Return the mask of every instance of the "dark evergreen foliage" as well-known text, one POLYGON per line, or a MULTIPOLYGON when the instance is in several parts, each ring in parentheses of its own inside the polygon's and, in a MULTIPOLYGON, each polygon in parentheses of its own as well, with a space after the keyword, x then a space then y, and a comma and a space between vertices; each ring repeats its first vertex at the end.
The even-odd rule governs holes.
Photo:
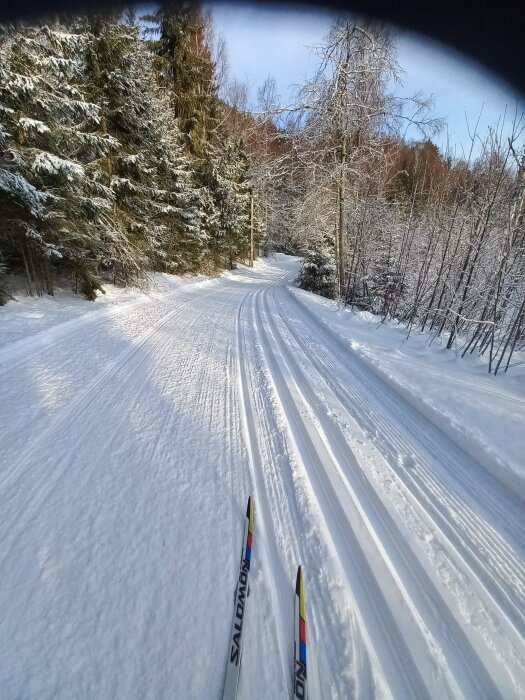
POLYGON ((214 64, 205 37, 205 20, 199 10, 162 8, 150 19, 158 24, 154 39, 146 40, 132 12, 123 20, 117 13, 52 22, 41 27, 22 25, 0 30, 0 196, 2 275, 7 270, 25 272, 29 294, 53 293, 56 272, 69 273, 74 290, 93 300, 106 279, 122 285, 135 283, 149 270, 183 273, 230 267, 249 256, 250 186, 246 152, 219 123, 214 64))
POLYGON ((297 283, 299 287, 305 290, 317 293, 330 299, 336 298, 336 270, 335 261, 332 255, 326 251, 312 250, 308 250, 305 254, 302 268, 297 279, 297 283))

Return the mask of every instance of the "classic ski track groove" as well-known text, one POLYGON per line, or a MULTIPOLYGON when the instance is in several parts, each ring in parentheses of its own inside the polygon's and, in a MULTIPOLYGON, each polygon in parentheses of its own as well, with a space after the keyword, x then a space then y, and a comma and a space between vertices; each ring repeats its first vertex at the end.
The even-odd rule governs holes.
MULTIPOLYGON (((399 629, 390 609, 373 575, 365 555, 355 536, 353 529, 348 521, 344 508, 337 495, 330 475, 327 471, 327 464, 334 459, 324 448, 325 453, 322 457, 319 451, 324 442, 318 432, 319 441, 317 446, 313 443, 311 434, 306 426, 305 419, 294 400, 267 336, 262 336, 265 354, 282 404, 285 409, 292 434, 319 502, 324 517, 329 516, 330 522, 326 521, 337 553, 344 552, 341 561, 350 583, 351 578, 347 563, 352 561, 354 574, 360 579, 362 590, 368 593, 359 601, 372 612, 377 626, 381 628, 383 639, 389 639, 390 659, 381 658, 383 674, 390 679, 389 685, 403 688, 403 696, 422 700, 431 696, 409 650, 400 634, 399 629), (321 475, 316 467, 316 462, 322 462, 321 475), (329 477, 323 482, 323 476, 329 477)), ((301 396, 301 402, 305 403, 301 390, 294 382, 297 396, 301 396)), ((259 322, 263 326, 261 308, 257 307, 259 322)), ((268 335, 272 335, 269 322, 266 315, 266 327, 268 335)), ((284 368, 292 372, 285 361, 284 368)), ((364 614, 360 608, 359 615, 364 614)))
MULTIPOLYGON (((313 366, 323 379, 327 389, 333 396, 337 396, 337 389, 345 384, 343 380, 344 376, 344 367, 337 367, 338 371, 331 374, 324 368, 330 366, 328 362, 322 363, 316 363, 311 345, 307 345, 304 339, 305 335, 299 335, 294 332, 293 337, 295 343, 300 350, 307 364, 313 366), (333 381, 333 377, 337 377, 337 381, 333 381)), ((519 669, 523 667, 525 658, 523 640, 519 635, 514 634, 514 656, 515 654, 514 663, 515 667, 519 669)), ((317 400, 317 415, 321 425, 326 425, 332 421, 332 419, 327 419, 325 410, 320 406, 317 400)), ((347 414, 347 406, 359 406, 359 401, 346 397, 345 401, 343 396, 343 402, 340 403, 340 407, 343 412, 347 414)), ((290 334, 289 323, 286 318, 282 313, 282 308, 276 312, 285 328, 290 334)), ((401 532, 397 537, 392 539, 391 551, 395 545, 403 542, 403 537, 401 532)), ((386 534, 381 537, 382 542, 387 541, 393 528, 386 528, 386 534)), ((519 691, 519 679, 515 678, 511 675, 517 693, 519 691)), ((464 559, 461 554, 455 566, 464 566, 464 559)), ((298 362, 294 358, 294 362, 299 370, 304 375, 306 369, 301 369, 298 362)), ((282 343, 282 347, 290 354, 289 343, 282 343)), ((367 407, 365 406, 358 412, 362 415, 367 415, 367 407)), ((491 604, 485 607, 486 614, 490 614, 491 604)), ((421 586, 421 590, 427 591, 429 588, 428 584, 421 586)), ((448 609, 445 600, 439 608, 448 609)), ((272 296, 276 310, 279 305, 275 301, 275 295, 272 296)), ((418 604, 417 609, 420 611, 424 610, 424 606, 418 604)), ((489 571, 492 566, 490 562, 486 562, 486 566, 489 571)), ((506 631, 512 636, 513 630, 512 628, 506 631)), ((375 512, 373 508, 369 509, 364 509, 368 512, 375 512)), ((378 428, 383 432, 383 429, 380 421, 378 428)), ((353 483, 361 484, 360 480, 356 479, 353 483)), ((326 397, 329 394, 321 392, 321 395, 326 397)), ((455 625, 455 619, 451 617, 451 622, 455 625)), ((352 416, 348 413, 348 418, 352 421, 352 416)), ((366 472, 364 469, 361 474, 364 476, 366 472)), ((481 653, 485 651, 482 644, 481 653)), ((483 682, 482 687, 488 687, 483 682)), ((464 635, 460 629, 460 636, 464 635)), ((387 415, 385 410, 382 415, 387 415)), ((490 643, 490 638, 485 642, 490 643)), ((419 505, 419 500, 415 502, 419 505)), ((466 660, 468 662, 468 652, 466 660)), ((449 548, 447 545, 447 553, 449 548)), ((304 381, 303 384, 308 384, 304 381)), ((511 626, 513 621, 510 621, 511 626)), ((477 697, 482 697, 478 694, 477 697)), ((442 646, 446 646, 446 643, 442 646)))
MULTIPOLYGON (((385 508, 367 481, 363 481, 358 470, 354 467, 354 474, 351 490, 358 492, 358 503, 366 503, 368 507, 363 507, 363 518, 365 513, 381 514, 384 526, 377 539, 381 542, 381 550, 384 543, 390 541, 389 552, 397 552, 398 558, 391 568, 395 580, 402 570, 403 581, 412 579, 416 580, 416 589, 421 592, 416 608, 419 616, 426 617, 427 628, 433 627, 432 631, 434 638, 440 638, 440 646, 446 648, 451 645, 449 658, 458 652, 463 658, 464 665, 459 668, 461 672, 470 666, 473 659, 478 660, 478 671, 475 677, 470 678, 471 687, 476 689, 477 697, 498 697, 498 691, 489 674, 480 672, 477 653, 471 646, 463 631, 427 575, 406 544, 402 535, 397 529, 385 508), (441 624, 436 626, 434 609, 443 609, 447 614, 442 614, 442 623, 445 618, 448 630, 446 635, 441 634, 441 624), (448 638, 449 634, 455 642, 451 644, 448 638), (427 597, 432 600, 429 608, 427 601, 427 597)), ((314 406, 318 402, 306 376, 291 353, 288 344, 279 339, 279 332, 271 318, 265 294, 262 304, 267 326, 298 390, 307 407, 316 417, 333 451, 337 467, 343 472, 344 452, 348 447, 344 437, 336 425, 314 406), (299 380, 295 378, 299 372, 299 380)), ((411 604, 410 594, 406 592, 407 607, 411 604)), ((400 580, 398 586, 403 584, 400 580)))
POLYGON ((525 520, 523 516, 525 504, 519 497, 485 471, 481 465, 436 424, 401 394, 395 386, 390 385, 372 363, 363 358, 346 342, 336 333, 331 331, 324 323, 320 323, 313 312, 288 289, 284 289, 285 296, 300 313, 302 320, 316 335, 329 339, 331 345, 338 348, 330 350, 342 364, 352 365, 352 370, 363 382, 366 377, 374 379, 369 385, 369 402, 372 398, 379 401, 382 407, 384 400, 388 401, 389 414, 396 416, 403 428, 416 443, 421 443, 428 451, 433 452, 440 461, 443 469, 447 470, 451 484, 455 490, 462 488, 476 506, 482 505, 485 517, 490 518, 497 514, 496 522, 501 526, 505 526, 509 536, 515 540, 521 551, 525 556, 525 520), (476 481, 469 477, 470 468, 453 472, 448 464, 450 453, 454 454, 456 463, 465 464, 483 470, 487 480, 491 482, 492 489, 479 488, 476 481), (411 420, 415 417, 423 429, 416 434, 411 424, 411 420), (403 407, 403 412, 399 410, 399 406, 403 407), (503 501, 505 508, 500 507, 503 501))
MULTIPOLYGON (((310 697, 318 699, 325 697, 346 699, 351 696, 353 700, 375 697, 373 676, 370 661, 370 649, 365 649, 360 629, 354 626, 354 619, 350 620, 345 638, 340 641, 340 656, 336 659, 324 659, 334 671, 334 664, 338 664, 336 672, 330 679, 324 678, 324 684, 330 686, 330 696, 323 695, 320 684, 316 650, 312 646, 312 632, 320 641, 327 635, 334 635, 334 630, 318 610, 329 609, 334 618, 340 617, 337 608, 339 599, 333 599, 331 590, 326 585, 315 581, 311 568, 308 589, 308 609, 310 649, 308 679, 310 697), (352 664, 358 676, 354 685, 350 690, 343 677, 349 660, 343 652, 344 643, 352 646, 352 664)), ((276 457, 281 454, 278 446, 278 455, 270 455, 264 474, 269 481, 263 488, 272 490, 271 502, 275 506, 272 513, 268 502, 267 511, 273 525, 274 535, 281 534, 279 547, 285 546, 290 532, 302 532, 304 525, 300 520, 294 480, 290 471, 290 465, 277 464, 276 457), (280 533, 276 532, 276 524, 280 524, 280 533)), ((267 329, 261 322, 256 308, 259 298, 275 288, 281 280, 277 280, 252 294, 251 323, 254 334, 251 344, 260 346, 260 355, 254 364, 259 372, 263 369, 266 373, 265 381, 278 403, 282 406, 264 347, 267 329)), ((285 449, 290 440, 288 429, 281 428, 274 415, 275 407, 266 391, 262 391, 254 377, 252 385, 254 392, 258 389, 261 397, 254 415, 261 433, 267 437, 267 444, 272 444, 271 435, 277 432, 285 449)), ((292 562, 312 562, 315 568, 321 570, 325 562, 317 556, 313 559, 311 550, 312 540, 310 535, 310 544, 303 545, 303 537, 288 544, 287 561, 292 562)), ((281 590, 290 587, 290 581, 274 551, 274 566, 279 563, 281 590)), ((292 647, 290 642, 287 651, 287 677, 289 681, 289 697, 293 694, 291 669, 292 647)), ((315 536, 315 552, 319 551, 320 540, 315 536)), ((291 608, 287 616, 280 615, 281 621, 289 618, 293 612, 291 608)), ((285 637, 291 637, 288 624, 285 631, 285 637)), ((324 645, 321 643, 318 653, 322 654, 324 645)), ((293 453, 298 456, 298 451, 294 447, 293 453)), ((376 670, 380 666, 375 658, 376 670)), ((293 585, 289 590, 294 593, 293 585)), ((259 484, 259 493, 263 493, 259 484)), ((266 444, 263 438, 261 445, 266 444)))
MULTIPOLYGON (((371 400, 350 381, 348 369, 336 358, 332 358, 329 351, 313 343, 307 343, 287 320, 281 304, 277 301, 280 317, 297 344, 315 367, 325 384, 338 399, 343 410, 348 411, 348 405, 355 408, 349 415, 363 428, 370 431, 374 428, 381 434, 381 441, 376 445, 395 474, 409 490, 417 503, 432 519, 479 580, 480 585, 484 586, 521 636, 525 638, 525 567, 512 548, 496 531, 485 522, 455 494, 454 483, 440 483, 429 462, 422 454, 410 454, 410 469, 404 468, 395 456, 407 452, 408 440, 402 438, 400 430, 384 402, 379 412, 371 400), (488 570, 494 575, 490 578, 481 575, 488 570), (389 450, 385 450, 384 443, 391 446, 389 450)), ((440 464, 448 467, 450 455, 446 455, 443 446, 448 439, 443 434, 438 459, 440 464)), ((424 445, 432 456, 434 445, 424 445)), ((459 461, 454 475, 458 476, 461 465, 459 461)), ((412 447, 415 442, 411 436, 412 447)), ((362 384, 363 378, 358 375, 362 384)))
POLYGON ((255 498, 255 516, 256 538, 254 553, 254 563, 260 556, 265 567, 265 575, 270 588, 270 594, 275 606, 279 613, 276 617, 276 624, 280 629, 277 638, 278 654, 281 664, 281 674, 287 688, 291 689, 290 671, 285 661, 290 654, 282 646, 281 640, 286 639, 287 633, 285 606, 275 578, 272 562, 279 562, 275 541, 269 532, 270 525, 273 521, 271 507, 268 500, 264 475, 269 473, 270 469, 264 469, 259 446, 258 433, 268 435, 270 430, 267 420, 269 413, 258 414, 254 405, 254 386, 247 365, 246 359, 250 353, 250 345, 254 338, 249 339, 248 328, 251 326, 255 300, 262 290, 260 289, 247 291, 242 300, 237 313, 237 353, 239 384, 239 395, 241 408, 244 441, 248 456, 249 467, 255 498))

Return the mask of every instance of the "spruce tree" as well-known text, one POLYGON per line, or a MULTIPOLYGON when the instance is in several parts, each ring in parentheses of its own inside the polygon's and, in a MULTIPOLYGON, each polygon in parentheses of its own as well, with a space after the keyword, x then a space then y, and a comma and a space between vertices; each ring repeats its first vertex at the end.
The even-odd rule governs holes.
POLYGON ((94 132, 100 115, 98 106, 85 98, 81 57, 86 38, 81 32, 55 23, 40 28, 22 26, 4 36, 0 48, 0 72, 1 128, 3 144, 0 166, 0 206, 6 215, 2 246, 8 262, 24 265, 30 292, 53 292, 53 270, 61 267, 72 273, 75 289, 94 299, 96 289, 100 287, 99 268, 104 248, 101 215, 111 207, 111 193, 90 176, 89 167, 95 159, 108 153, 115 145, 110 139, 101 138, 94 132))
POLYGON ((198 4, 184 7, 172 2, 166 2, 154 13, 144 18, 156 25, 150 32, 155 38, 150 43, 156 59, 157 70, 162 79, 162 84, 170 89, 172 108, 180 129, 185 135, 192 154, 198 157, 206 157, 207 145, 212 142, 218 123, 218 106, 217 87, 215 81, 215 68, 205 34, 205 19, 202 11, 198 4))

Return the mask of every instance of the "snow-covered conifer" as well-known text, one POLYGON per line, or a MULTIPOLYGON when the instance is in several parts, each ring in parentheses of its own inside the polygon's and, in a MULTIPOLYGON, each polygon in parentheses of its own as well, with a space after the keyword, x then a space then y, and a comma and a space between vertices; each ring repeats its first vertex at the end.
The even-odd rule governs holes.
POLYGON ((115 148, 113 142, 96 134, 95 129, 100 117, 98 106, 85 98, 81 58, 87 37, 73 27, 67 28, 57 23, 41 27, 21 26, 4 34, 0 46, 0 72, 1 131, 4 144, 0 166, 0 205, 7 216, 3 247, 7 258, 22 259, 27 276, 29 292, 53 292, 53 270, 57 267, 65 268, 73 274, 75 287, 92 299, 99 284, 98 268, 103 252, 101 214, 111 206, 111 192, 101 186, 90 176, 89 169, 93 161, 115 148))

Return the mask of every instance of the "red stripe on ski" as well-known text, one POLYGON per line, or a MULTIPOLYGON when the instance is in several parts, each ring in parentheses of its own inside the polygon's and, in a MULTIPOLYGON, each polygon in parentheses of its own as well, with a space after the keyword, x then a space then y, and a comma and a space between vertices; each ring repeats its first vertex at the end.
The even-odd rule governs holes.
POLYGON ((306 625, 305 621, 301 618, 300 617, 299 628, 300 641, 306 642, 306 625))

